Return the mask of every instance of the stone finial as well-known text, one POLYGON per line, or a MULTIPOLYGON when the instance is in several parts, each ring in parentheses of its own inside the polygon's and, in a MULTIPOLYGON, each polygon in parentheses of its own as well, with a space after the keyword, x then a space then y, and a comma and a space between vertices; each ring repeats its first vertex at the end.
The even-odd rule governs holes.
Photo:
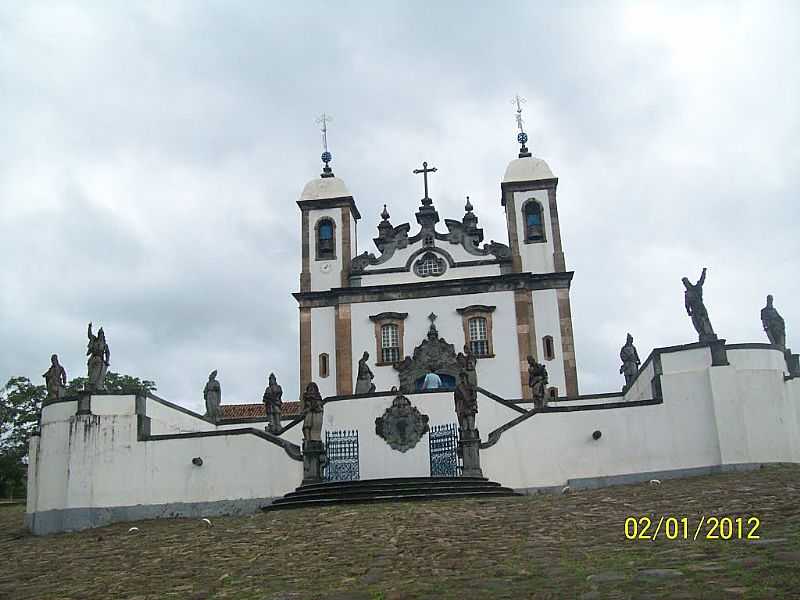
POLYGON ((473 206, 470 201, 469 196, 467 196, 466 199, 465 210, 465 214, 462 220, 464 227, 467 231, 472 231, 477 228, 478 218, 473 212, 473 206))

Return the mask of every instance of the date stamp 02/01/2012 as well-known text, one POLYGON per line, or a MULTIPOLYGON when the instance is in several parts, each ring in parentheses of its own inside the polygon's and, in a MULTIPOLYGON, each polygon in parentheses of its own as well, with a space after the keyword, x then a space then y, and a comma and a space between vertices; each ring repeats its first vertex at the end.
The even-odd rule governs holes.
POLYGON ((660 538, 670 540, 759 540, 758 531, 761 525, 760 519, 755 516, 712 516, 700 515, 699 519, 685 516, 662 516, 657 518, 648 516, 630 516, 625 519, 624 526, 624 535, 627 540, 635 540, 654 541, 660 538))

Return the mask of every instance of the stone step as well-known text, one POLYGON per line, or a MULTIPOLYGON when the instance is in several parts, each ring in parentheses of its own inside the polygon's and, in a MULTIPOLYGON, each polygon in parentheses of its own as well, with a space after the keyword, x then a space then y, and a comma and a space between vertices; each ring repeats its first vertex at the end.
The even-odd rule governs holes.
POLYGON ((374 491, 381 490, 422 489, 452 488, 467 487, 500 487, 499 483, 484 480, 452 478, 446 481, 412 481, 392 483, 387 483, 377 480, 342 482, 342 485, 328 486, 317 484, 297 487, 295 491, 286 494, 287 497, 316 493, 335 494, 363 490, 370 490, 374 491))
POLYGON ((469 485, 457 486, 419 486, 387 487, 369 487, 338 491, 334 494, 323 490, 292 492, 273 502, 279 504, 286 502, 296 500, 331 498, 342 498, 389 495, 404 496, 411 496, 423 494, 437 494, 471 492, 497 492, 514 493, 508 488, 500 487, 498 483, 492 486, 469 485))
POLYGON ((421 501, 462 498, 483 498, 516 496, 520 494, 506 488, 494 488, 489 490, 473 491, 456 491, 432 493, 427 491, 418 494, 400 495, 390 493, 380 494, 366 494, 353 496, 300 499, 279 499, 263 509, 266 511, 301 508, 307 508, 339 504, 373 503, 388 502, 421 501))
POLYGON ((300 486, 297 490, 303 489, 322 488, 333 488, 347 486, 386 484, 449 482, 458 481, 489 481, 484 477, 456 477, 433 476, 429 477, 410 477, 388 478, 381 478, 339 481, 328 481, 300 486))

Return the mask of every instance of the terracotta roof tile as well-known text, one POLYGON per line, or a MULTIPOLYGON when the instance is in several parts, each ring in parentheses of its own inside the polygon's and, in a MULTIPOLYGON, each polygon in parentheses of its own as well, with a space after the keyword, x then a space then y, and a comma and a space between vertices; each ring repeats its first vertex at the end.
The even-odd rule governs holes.
MULTIPOLYGON (((229 404, 220 406, 220 420, 234 419, 255 418, 266 419, 264 403, 258 403, 256 404, 229 404)), ((295 417, 301 414, 299 401, 285 401, 282 405, 282 417, 295 417)))

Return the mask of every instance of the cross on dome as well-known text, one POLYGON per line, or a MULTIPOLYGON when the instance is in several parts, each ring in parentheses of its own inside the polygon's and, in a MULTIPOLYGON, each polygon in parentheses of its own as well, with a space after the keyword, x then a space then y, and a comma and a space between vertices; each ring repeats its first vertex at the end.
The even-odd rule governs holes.
POLYGON ((333 120, 330 116, 323 112, 319 118, 317 118, 316 123, 321 126, 322 137, 323 141, 323 151, 321 158, 325 165, 323 169, 322 177, 333 177, 334 175, 329 165, 329 164, 332 159, 332 154, 328 151, 327 136, 327 124, 333 120))
POLYGON ((516 121, 519 132, 517 135, 517 141, 521 146, 519 156, 521 158, 530 157, 531 154, 526 146, 528 140, 528 136, 523 127, 522 106, 527 100, 517 94, 511 102, 517 106, 516 115, 516 121))

